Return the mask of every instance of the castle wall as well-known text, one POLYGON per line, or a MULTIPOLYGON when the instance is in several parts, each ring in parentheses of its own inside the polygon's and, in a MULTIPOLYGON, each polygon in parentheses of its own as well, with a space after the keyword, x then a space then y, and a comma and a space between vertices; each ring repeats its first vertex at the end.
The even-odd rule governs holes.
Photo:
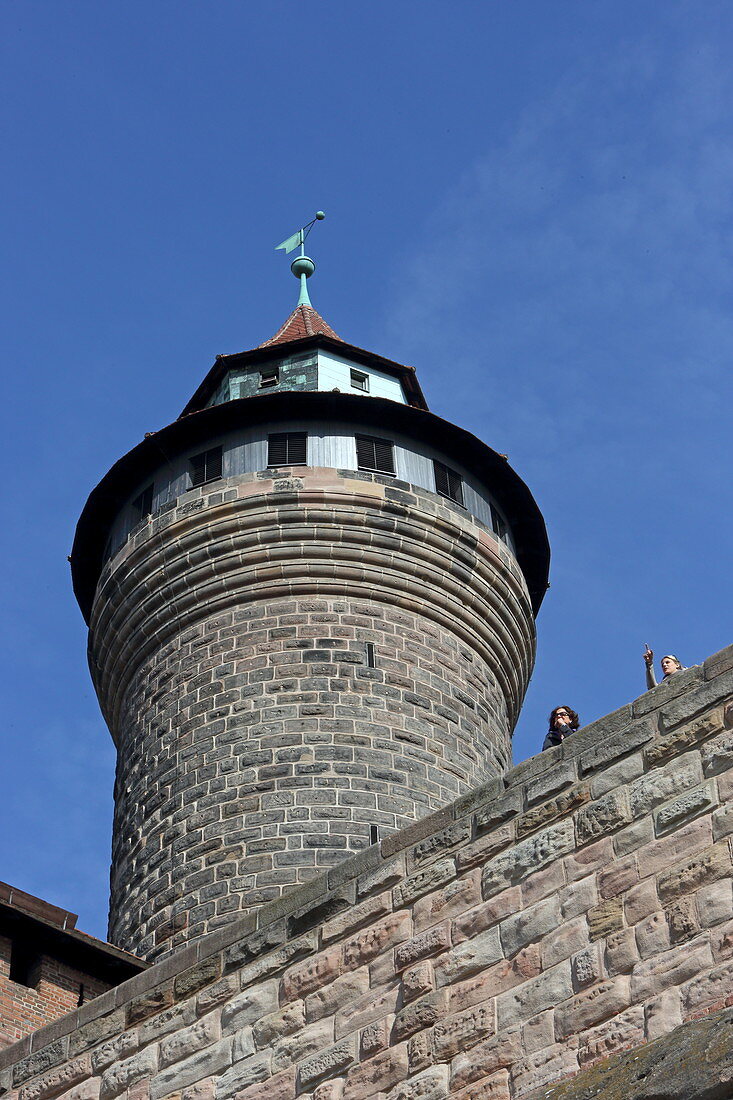
POLYGON ((218 481, 191 492, 142 527, 104 569, 90 622, 91 665, 102 708, 118 747, 110 941, 149 960, 163 957, 193 938, 214 930, 373 842, 373 827, 383 836, 448 803, 510 765, 510 736, 534 658, 534 620, 524 579, 509 549, 462 510, 432 494, 321 468, 290 477, 262 474, 218 481))
MULTIPOLYGON (((589 1090, 548 1092, 548 1085, 587 1072, 610 1054, 648 1043, 729 1004, 733 993, 733 909, 732 904, 733 646, 509 772, 218 932, 212 933, 0 1056, 0 1088, 9 1100, 167 1100, 292 1100, 299 1096, 319 1100, 529 1100, 550 1095, 588 1097, 589 1090)), ((723 1095, 708 1089, 715 1056, 730 1038, 724 1031, 709 1048, 699 1091, 693 1074, 685 1100, 723 1095)))

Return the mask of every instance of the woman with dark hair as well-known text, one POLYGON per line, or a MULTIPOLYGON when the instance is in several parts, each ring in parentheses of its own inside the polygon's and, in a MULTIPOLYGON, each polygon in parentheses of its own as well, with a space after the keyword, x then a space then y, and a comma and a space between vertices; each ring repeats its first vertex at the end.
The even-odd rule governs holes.
POLYGON ((542 747, 543 751, 560 744, 568 736, 576 731, 580 725, 578 713, 565 704, 553 709, 549 717, 549 729, 542 747))

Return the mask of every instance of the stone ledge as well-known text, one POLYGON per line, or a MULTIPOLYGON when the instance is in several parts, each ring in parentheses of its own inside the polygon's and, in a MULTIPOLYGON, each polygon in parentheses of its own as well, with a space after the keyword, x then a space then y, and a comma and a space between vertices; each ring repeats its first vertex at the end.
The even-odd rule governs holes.
MULTIPOLYGON (((416 823, 409 831, 409 842, 401 843, 407 833, 400 833, 342 863, 282 897, 204 937, 69 1014, 0 1052, 0 1071, 58 1042, 77 1028, 105 1016, 173 980, 183 972, 221 953, 225 972, 232 949, 238 956, 232 967, 285 950, 290 958, 316 952, 319 938, 313 930, 295 940, 292 918, 312 906, 336 904, 353 882, 359 899, 370 894, 369 882, 384 886, 397 880, 405 883, 406 867, 413 867, 416 851, 420 868, 409 881, 424 877, 429 866, 447 863, 446 856, 456 841, 448 825, 458 821, 470 826, 461 844, 469 844, 504 821, 514 828, 514 820, 529 809, 536 815, 543 804, 534 800, 539 778, 562 762, 563 782, 584 778, 577 773, 592 756, 598 756, 600 768, 631 752, 644 742, 662 747, 669 740, 671 752, 684 752, 700 739, 689 741, 667 734, 658 720, 670 697, 663 689, 656 689, 658 701, 642 722, 633 721, 628 705, 581 730, 562 745, 530 759, 510 771, 503 782, 494 781, 416 823), (634 734, 624 742, 624 719, 634 734), (432 839, 427 856, 425 840, 432 839), (609 756, 608 745, 616 746, 609 756)), ((699 665, 686 694, 676 696, 693 713, 716 706, 733 694, 733 646, 709 658, 709 667, 721 670, 714 678, 702 679, 699 665)), ((557 817, 556 798, 548 799, 549 819, 536 818, 541 825, 557 817)), ((531 848, 543 838, 538 834, 520 843, 531 848)), ((702 729, 700 740, 718 732, 714 725, 702 729)))

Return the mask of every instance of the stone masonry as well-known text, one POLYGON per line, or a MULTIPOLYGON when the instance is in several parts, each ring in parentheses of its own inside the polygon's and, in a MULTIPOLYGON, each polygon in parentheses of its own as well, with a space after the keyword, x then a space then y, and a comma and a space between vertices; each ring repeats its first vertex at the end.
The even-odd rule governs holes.
POLYGON ((594 1096, 707 1100, 728 1095, 719 1077, 730 1072, 733 987, 733 810, 733 646, 539 755, 231 924, 206 936, 0 1055, 0 1092, 6 1100, 310 1100, 512 1100, 594 1096), (675 1048, 688 1055, 668 1093, 661 1078, 675 1048), (605 1058, 635 1049, 637 1056, 602 1071, 605 1058))
POLYGON ((90 623, 90 660, 100 703, 118 747, 110 941, 151 961, 236 919, 373 842, 442 806, 510 766, 510 736, 534 659, 534 618, 523 575, 509 549, 470 515, 433 493, 394 483, 394 479, 316 468, 233 477, 190 491, 141 526, 106 566, 99 581, 90 623))

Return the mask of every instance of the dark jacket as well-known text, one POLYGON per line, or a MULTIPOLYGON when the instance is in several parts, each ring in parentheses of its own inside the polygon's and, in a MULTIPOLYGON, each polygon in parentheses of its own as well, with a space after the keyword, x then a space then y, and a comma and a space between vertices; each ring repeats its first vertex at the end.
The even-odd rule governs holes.
POLYGON ((542 747, 542 751, 543 751, 561 744, 565 738, 576 732, 568 727, 567 732, 563 732, 550 728, 544 740, 542 747))

